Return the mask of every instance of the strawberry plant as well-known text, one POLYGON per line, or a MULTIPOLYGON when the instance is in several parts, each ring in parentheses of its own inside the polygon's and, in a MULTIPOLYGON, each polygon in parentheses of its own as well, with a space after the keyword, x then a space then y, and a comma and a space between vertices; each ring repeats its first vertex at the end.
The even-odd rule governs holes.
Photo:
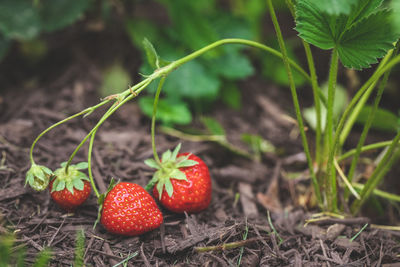
MULTIPOLYGON (((199 212, 209 205, 211 198, 211 183, 207 166, 196 156, 189 153, 179 154, 180 145, 174 150, 165 152, 160 159, 156 151, 155 132, 158 107, 174 110, 174 102, 161 103, 160 95, 167 80, 179 85, 179 78, 175 74, 180 71, 193 71, 197 76, 201 76, 204 70, 194 60, 205 54, 217 58, 220 46, 234 47, 247 46, 259 49, 278 59, 282 60, 285 68, 304 150, 307 160, 311 182, 318 205, 323 211, 342 212, 349 206, 351 214, 358 214, 362 205, 368 200, 393 164, 400 156, 398 145, 400 138, 400 131, 389 141, 365 146, 364 142, 378 109, 380 100, 390 75, 391 69, 400 62, 398 39, 400 35, 399 10, 397 1, 391 1, 392 8, 388 8, 382 0, 329 0, 325 1, 309 0, 285 1, 296 22, 296 29, 304 47, 308 65, 308 72, 289 57, 272 1, 267 0, 268 9, 275 29, 280 51, 258 42, 239 38, 223 39, 201 47, 192 47, 196 51, 171 62, 160 57, 151 43, 146 40, 142 44, 152 70, 138 83, 124 91, 104 98, 100 103, 71 116, 51 126, 40 134, 33 143, 30 150, 31 168, 28 172, 26 180, 34 189, 43 190, 50 181, 51 192, 66 190, 67 194, 77 190, 85 191, 86 185, 89 180, 94 193, 99 200, 101 222, 109 232, 126 235, 137 235, 156 228, 162 223, 162 216, 155 202, 147 192, 138 185, 122 182, 111 188, 109 192, 100 194, 94 181, 91 167, 94 138, 101 125, 124 104, 137 97, 152 84, 157 81, 154 98, 146 100, 151 114, 151 134, 154 159, 145 162, 157 170, 146 189, 150 190, 154 186, 153 195, 168 209, 175 212, 199 212), (40 138, 50 130, 76 117, 87 116, 101 107, 107 105, 108 109, 75 149, 61 169, 52 172, 46 167, 36 165, 33 156, 33 149, 40 138), (345 67, 360 70, 368 68, 373 64, 377 63, 370 77, 349 100, 348 105, 341 105, 340 113, 335 111, 338 104, 337 94, 340 90, 337 85, 339 62, 345 67), (293 71, 297 71, 311 87, 314 102, 313 115, 315 134, 315 150, 311 151, 309 144, 310 135, 306 133, 306 129, 294 79, 293 71), (387 147, 366 183, 362 184, 355 178, 356 167, 360 165, 359 158, 363 151, 387 147), (323 91, 318 80, 311 45, 324 50, 330 50, 331 60, 328 75, 327 89, 323 91), (346 151, 344 145, 350 132, 370 97, 373 103, 364 122, 364 127, 356 148, 346 151), (88 179, 79 170, 87 166, 82 163, 71 165, 76 154, 88 140, 89 143, 87 154, 88 179), (353 157, 349 166, 344 164, 344 159, 353 157), (189 183, 195 187, 189 188, 189 183)), ((235 50, 226 49, 227 56, 235 55, 235 50)), ((195 92, 187 91, 187 95, 199 96, 195 92)), ((379 194, 394 199, 390 194, 379 194)), ((262 142, 253 138, 251 142, 262 142)), ((191 42, 188 38, 181 42, 191 42)))

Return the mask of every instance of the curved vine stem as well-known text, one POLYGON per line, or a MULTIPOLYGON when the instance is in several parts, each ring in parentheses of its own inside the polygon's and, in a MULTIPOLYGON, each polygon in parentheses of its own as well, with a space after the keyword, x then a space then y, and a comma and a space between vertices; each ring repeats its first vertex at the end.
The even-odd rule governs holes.
POLYGON ((85 137, 72 153, 68 161, 67 162, 65 169, 66 169, 66 173, 68 173, 68 168, 76 154, 80 149, 83 145, 97 129, 101 126, 104 121, 114 113, 117 109, 130 100, 134 98, 146 87, 150 84, 153 79, 149 78, 148 78, 143 81, 147 81, 144 83, 140 83, 135 86, 132 89, 133 94, 132 93, 120 102, 117 104, 112 106, 103 116, 87 135, 85 137), (134 88, 138 89, 135 92, 134 90, 133 92, 134 88), (139 84, 143 85, 139 87, 138 86, 139 84))
POLYGON ((30 160, 32 165, 35 164, 33 157, 33 151, 36 144, 42 136, 54 128, 70 120, 85 114, 91 113, 92 112, 98 108, 108 103, 111 100, 105 100, 100 103, 92 107, 90 107, 80 112, 70 116, 52 125, 40 133, 33 142, 31 146, 29 154, 30 160))

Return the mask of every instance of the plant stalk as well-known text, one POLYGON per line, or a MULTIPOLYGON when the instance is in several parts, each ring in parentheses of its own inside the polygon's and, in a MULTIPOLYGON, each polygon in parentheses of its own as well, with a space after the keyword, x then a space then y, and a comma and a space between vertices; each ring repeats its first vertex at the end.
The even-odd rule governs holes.
POLYGON ((160 81, 156 92, 154 100, 152 117, 151 126, 151 134, 152 148, 155 161, 159 164, 160 164, 160 160, 158 155, 157 153, 155 141, 155 125, 157 109, 159 97, 166 78, 166 76, 162 76, 160 81))
POLYGON ((303 121, 295 84, 286 50, 285 44, 283 38, 273 5, 271 0, 266 0, 269 8, 270 14, 276 33, 280 48, 281 49, 282 57, 288 77, 294 106, 299 127, 301 137, 304 151, 307 158, 308 165, 316 196, 319 206, 322 202, 319 185, 314 171, 312 158, 310 152, 306 134, 305 133, 304 125, 303 121))
MULTIPOLYGON (((333 149, 333 132, 334 134, 333 123, 334 119, 333 112, 338 71, 338 52, 335 47, 332 51, 331 63, 329 72, 328 93, 328 100, 326 120, 326 128, 324 133, 325 141, 328 145, 328 149, 329 151, 333 149)), ((327 187, 325 187, 326 191, 325 190, 328 206, 328 210, 334 212, 337 210, 337 200, 336 177, 336 172, 333 166, 333 162, 335 153, 329 153, 326 171, 327 179, 326 183, 327 187)))
POLYGON ((97 130, 96 131, 95 130, 91 136, 89 144, 88 153, 88 173, 90 181, 91 184, 94 192, 97 198, 101 197, 100 196, 100 195, 97 188, 95 183, 94 180, 92 172, 91 163, 92 156, 92 152, 94 140, 97 130))

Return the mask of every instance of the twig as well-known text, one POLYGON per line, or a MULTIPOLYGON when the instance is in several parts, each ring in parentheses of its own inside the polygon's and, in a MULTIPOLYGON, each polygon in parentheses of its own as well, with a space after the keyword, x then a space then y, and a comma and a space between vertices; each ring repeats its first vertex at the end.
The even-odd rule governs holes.
POLYGON ((50 247, 52 243, 62 227, 66 219, 66 218, 65 216, 61 224, 56 231, 48 243, 48 247, 50 247))

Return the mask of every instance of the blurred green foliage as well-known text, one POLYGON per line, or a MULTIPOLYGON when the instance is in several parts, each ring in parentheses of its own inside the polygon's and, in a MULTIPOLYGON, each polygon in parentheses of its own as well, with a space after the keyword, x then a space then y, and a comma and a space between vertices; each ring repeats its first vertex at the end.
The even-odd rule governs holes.
MULTIPOLYGON (((170 61, 175 60, 222 38, 242 38, 251 39, 252 35, 248 23, 243 19, 237 16, 232 16, 229 11, 219 8, 216 2, 211 0, 201 1, 187 1, 183 0, 171 1, 158 1, 165 6, 168 13, 171 25, 159 25, 150 20, 131 18, 126 21, 126 29, 135 47, 142 47, 142 42, 145 37, 151 41, 161 57, 170 61)), ((182 108, 188 104, 199 112, 203 112, 218 99, 223 98, 225 103, 235 108, 240 108, 240 93, 232 82, 248 77, 254 73, 254 69, 249 59, 242 51, 243 47, 237 46, 226 46, 207 54, 203 57, 184 65, 169 75, 164 85, 162 102, 167 103, 174 103, 182 108), (234 89, 231 97, 229 90, 223 90, 225 84, 234 89)), ((178 117, 170 117, 166 116, 157 116, 163 123, 174 124, 190 123, 190 120, 183 120, 178 117)), ((152 110, 152 101, 144 100, 139 102, 143 110, 152 110)), ((140 70, 144 74, 149 74, 154 70, 147 61, 140 70)), ((155 92, 156 84, 151 86, 151 92, 155 92)), ((147 51, 143 49, 143 56, 147 51)))
POLYGON ((2 0, 0 3, 0 59, 4 56, 10 43, 12 40, 25 41, 31 40, 37 37, 42 33, 47 33, 64 28, 77 20, 89 6, 91 0, 81 0, 77 1, 63 0, 2 0))
MULTIPOLYGON (((7 52, 12 42, 17 40, 20 44, 20 52, 34 65, 47 53, 47 43, 41 39, 42 33, 48 33, 65 28, 75 22, 87 12, 93 12, 108 26, 116 22, 111 17, 113 9, 124 8, 122 20, 125 30, 134 46, 142 51, 142 59, 149 55, 143 45, 144 38, 149 39, 159 54, 166 62, 176 60, 209 44, 223 38, 241 38, 262 41, 266 34, 263 24, 266 17, 266 4, 264 0, 234 0, 227 3, 216 0, 190 1, 184 0, 155 0, 159 8, 164 9, 168 16, 168 22, 153 19, 132 13, 136 5, 147 5, 146 1, 139 1, 112 3, 106 0, 82 0, 78 1, 60 0, 2 0, 0 4, 0 60, 7 52)), ((241 92, 236 82, 255 74, 255 69, 250 59, 254 55, 249 51, 245 52, 243 46, 231 45, 222 47, 186 64, 170 74, 165 83, 159 109, 157 118, 164 124, 189 124, 192 119, 192 112, 201 113, 206 112, 218 101, 234 109, 241 109, 241 92), (177 116, 177 112, 183 112, 181 117, 177 116), (178 107, 166 107, 171 104, 178 107)), ((131 74, 126 71, 123 64, 111 63, 110 67, 106 68, 103 73, 103 82, 99 92, 102 97, 124 91, 132 79, 131 74)), ((262 74, 269 79, 281 85, 288 85, 282 61, 267 55, 257 59, 263 68, 262 74)), ((152 84, 149 91, 150 95, 139 102, 144 114, 151 116, 152 104, 149 97, 155 92, 156 84, 152 84)), ((152 73, 156 66, 143 61, 140 71, 144 75, 152 73)), ((305 81, 295 73, 296 80, 300 85, 305 81)), ((277 5, 281 11, 287 10, 283 2, 277 5)), ((270 46, 277 46, 272 40, 270 46)), ((293 50, 289 48, 289 52, 294 56, 293 50)))
MULTIPOLYGON (((27 266, 25 260, 27 259, 26 252, 24 246, 15 246, 15 239, 14 235, 10 234, 2 234, 0 237, 0 267, 7 267, 11 266, 22 267, 27 266)), ((51 258, 51 254, 49 249, 44 249, 38 253, 31 266, 38 267, 43 267, 47 266, 51 258)))

